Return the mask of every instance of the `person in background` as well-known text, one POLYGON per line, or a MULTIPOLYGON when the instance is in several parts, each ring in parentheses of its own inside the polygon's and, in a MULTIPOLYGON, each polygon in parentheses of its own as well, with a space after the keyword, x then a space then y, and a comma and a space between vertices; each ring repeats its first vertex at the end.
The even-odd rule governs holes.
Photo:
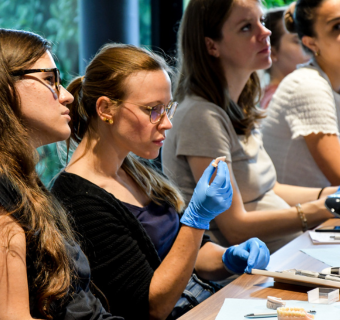
MULTIPOLYGON (((265 26, 261 1, 253 0, 190 0, 181 22, 178 46, 179 68, 174 97, 180 103, 173 120, 173 129, 167 133, 162 155, 164 172, 178 184, 187 204, 194 192, 194 187, 208 164, 217 156, 226 156, 234 192, 231 207, 215 218, 208 233, 212 238, 222 245, 236 244, 255 236, 265 241, 272 253, 298 234, 321 223, 332 216, 324 205, 324 199, 317 200, 320 195, 320 188, 303 188, 277 183, 273 163, 264 149, 258 123, 263 117, 263 112, 256 107, 260 86, 256 71, 268 68, 271 63, 271 55, 269 38, 271 33, 265 26)), ((332 187, 322 191, 322 197, 335 192, 337 188, 332 187)))
POLYGON ((265 71, 269 76, 269 84, 264 89, 263 95, 261 98, 260 104, 261 108, 265 109, 267 108, 272 97, 283 78, 295 70, 297 65, 305 63, 309 61, 310 57, 303 49, 297 34, 287 32, 287 31, 284 25, 284 15, 290 14, 294 12, 295 2, 287 8, 275 8, 266 12, 264 21, 266 26, 271 32, 270 40, 271 44, 271 56, 272 64, 270 68, 265 71))
POLYGON ((156 159, 165 138, 165 132, 173 127, 170 121, 178 105, 171 96, 170 69, 161 57, 144 49, 122 44, 106 44, 89 64, 83 77, 75 78, 67 88, 76 98, 69 104, 71 119, 71 141, 79 144, 65 169, 54 182, 52 191, 69 211, 84 242, 84 249, 89 258, 93 280, 105 294, 115 314, 121 315, 128 319, 175 319, 194 306, 186 297, 192 295, 200 302, 212 294, 217 288, 207 280, 221 280, 234 273, 250 272, 252 268, 265 268, 269 261, 269 251, 262 241, 252 238, 241 244, 227 249, 213 243, 203 236, 204 230, 208 229, 210 220, 220 213, 228 209, 231 203, 232 193, 228 169, 225 162, 219 162, 216 177, 208 184, 215 169, 211 161, 198 183, 191 201, 182 215, 183 201, 182 196, 163 174, 150 167, 145 159, 156 159), (185 289, 188 294, 181 295, 185 289))
POLYGON ((40 36, 30 32, 5 29, 0 29, 0 192, 0 320, 60 319, 67 320, 97 320, 124 319, 111 316, 103 307, 101 303, 90 291, 90 269, 86 258, 75 240, 65 212, 61 206, 42 184, 35 170, 35 166, 38 158, 36 148, 43 145, 66 139, 71 135, 68 123, 70 119, 67 105, 73 101, 73 96, 60 85, 59 72, 52 57, 50 44, 40 36))
POLYGON ((340 184, 340 166, 338 160, 340 156, 339 128, 340 120, 340 61, 338 53, 340 46, 340 33, 339 29, 340 9, 340 0, 320 0, 316 1, 298 0, 294 13, 286 16, 286 27, 288 31, 297 33, 304 47, 313 57, 310 62, 292 73, 282 81, 268 108, 268 117, 264 120, 262 129, 264 145, 275 165, 279 182, 300 186, 323 187, 340 184))

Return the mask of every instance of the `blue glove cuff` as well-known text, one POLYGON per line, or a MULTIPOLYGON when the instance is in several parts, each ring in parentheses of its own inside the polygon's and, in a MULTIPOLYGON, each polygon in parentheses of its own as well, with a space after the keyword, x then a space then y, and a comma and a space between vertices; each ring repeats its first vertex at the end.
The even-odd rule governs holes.
POLYGON ((196 217, 192 218, 190 215, 186 214, 185 216, 184 214, 180 220, 181 223, 190 227, 197 228, 195 229, 200 229, 209 230, 209 226, 210 220, 203 219, 196 217))

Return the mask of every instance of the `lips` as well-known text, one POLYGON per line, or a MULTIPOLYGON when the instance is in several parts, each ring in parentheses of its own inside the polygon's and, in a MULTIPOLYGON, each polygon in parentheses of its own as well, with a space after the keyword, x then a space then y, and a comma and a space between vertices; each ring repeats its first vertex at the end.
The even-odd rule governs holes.
POLYGON ((270 53, 271 51, 271 46, 266 46, 265 48, 258 52, 261 53, 270 53))
POLYGON ((160 143, 164 141, 165 140, 165 136, 164 138, 161 138, 157 140, 152 141, 154 142, 157 143, 160 143))
POLYGON ((67 109, 61 114, 64 115, 69 115, 70 112, 69 109, 67 109))

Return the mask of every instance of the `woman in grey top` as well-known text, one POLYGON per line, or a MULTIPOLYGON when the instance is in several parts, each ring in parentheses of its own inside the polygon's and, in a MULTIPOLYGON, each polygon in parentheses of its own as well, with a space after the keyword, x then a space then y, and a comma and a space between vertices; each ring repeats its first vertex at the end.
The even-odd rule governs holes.
POLYGON ((213 221, 210 234, 213 238, 221 243, 238 243, 252 236, 257 236, 268 243, 270 249, 274 251, 302 230, 313 227, 332 216, 325 208, 324 201, 317 198, 336 192, 336 188, 328 188, 320 194, 320 189, 295 187, 277 183, 275 169, 262 144, 262 138, 257 128, 257 121, 264 116, 255 106, 260 88, 255 70, 268 68, 271 64, 270 53, 269 30, 264 27, 260 1, 226 0, 191 0, 181 23, 179 43, 179 75, 175 92, 175 99, 180 102, 177 112, 173 120, 173 130, 169 131, 164 144, 163 161, 165 172, 177 182, 187 200, 191 197, 195 185, 207 165, 217 156, 226 156, 234 190, 232 206, 213 221))

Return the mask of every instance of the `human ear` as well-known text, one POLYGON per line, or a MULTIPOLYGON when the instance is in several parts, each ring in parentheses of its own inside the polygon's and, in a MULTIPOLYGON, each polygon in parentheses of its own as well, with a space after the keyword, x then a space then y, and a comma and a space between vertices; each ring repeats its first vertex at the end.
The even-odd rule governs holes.
POLYGON ((205 42, 208 53, 208 54, 213 56, 217 58, 219 57, 219 53, 218 49, 214 40, 208 37, 205 37, 205 42))
POLYGON ((114 119, 112 108, 111 109, 112 104, 111 100, 107 97, 105 96, 101 96, 103 97, 99 97, 96 102, 96 110, 99 117, 102 121, 107 122, 111 124, 113 124, 114 119))
POLYGON ((316 39, 313 37, 307 36, 303 36, 301 40, 304 46, 308 48, 317 56, 320 52, 320 50, 316 42, 316 39))

